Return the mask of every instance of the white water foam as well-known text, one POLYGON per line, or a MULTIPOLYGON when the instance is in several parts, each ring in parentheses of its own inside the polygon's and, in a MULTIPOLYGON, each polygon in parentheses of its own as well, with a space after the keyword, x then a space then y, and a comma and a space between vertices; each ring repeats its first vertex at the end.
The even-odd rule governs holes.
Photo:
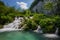
POLYGON ((39 33, 43 33, 42 29, 41 28, 39 24, 38 27, 36 30, 33 31, 39 33))
POLYGON ((11 31, 22 30, 18 28, 21 26, 19 26, 22 22, 23 21, 23 17, 18 17, 20 18, 15 17, 15 20, 13 22, 3 26, 5 28, 0 29, 0 32, 11 31))
POLYGON ((51 38, 58 38, 58 35, 54 34, 42 34, 46 37, 51 38))

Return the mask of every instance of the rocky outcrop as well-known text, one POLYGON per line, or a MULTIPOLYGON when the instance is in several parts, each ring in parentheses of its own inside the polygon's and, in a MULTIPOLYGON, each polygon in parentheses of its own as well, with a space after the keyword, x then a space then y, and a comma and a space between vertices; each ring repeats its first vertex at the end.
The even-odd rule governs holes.
POLYGON ((44 0, 42 1, 42 0, 39 1, 39 0, 37 0, 38 2, 36 3, 35 0, 32 5, 34 5, 34 6, 31 6, 31 8, 30 8, 33 12, 39 12, 39 13, 49 14, 49 15, 54 13, 56 13, 56 9, 57 9, 57 2, 58 0, 44 0), (49 2, 53 4, 48 5, 49 8, 51 6, 50 10, 47 9, 45 9, 45 7, 44 7, 45 4, 48 4, 49 2), (35 4, 34 4, 35 3, 35 4), (51 5, 52 5, 52 6, 51 5))

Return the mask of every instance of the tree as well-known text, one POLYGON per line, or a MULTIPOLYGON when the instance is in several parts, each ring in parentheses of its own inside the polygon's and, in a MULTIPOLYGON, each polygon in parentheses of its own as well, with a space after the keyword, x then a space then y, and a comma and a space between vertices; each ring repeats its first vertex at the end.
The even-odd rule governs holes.
POLYGON ((48 3, 44 4, 44 9, 47 10, 52 10, 53 8, 53 3, 51 2, 46 2, 48 3))
POLYGON ((0 6, 5 6, 5 5, 1 0, 0 2, 0 6))

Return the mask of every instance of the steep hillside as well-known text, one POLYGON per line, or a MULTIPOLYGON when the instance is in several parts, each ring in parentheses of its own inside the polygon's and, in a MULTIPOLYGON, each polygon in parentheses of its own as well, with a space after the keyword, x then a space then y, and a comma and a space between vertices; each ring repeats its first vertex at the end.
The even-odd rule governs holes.
POLYGON ((40 14, 40 12, 45 14, 49 14, 49 15, 54 13, 58 13, 56 11, 58 7, 57 8, 58 0, 35 0, 32 4, 30 8, 33 12, 39 12, 40 14))

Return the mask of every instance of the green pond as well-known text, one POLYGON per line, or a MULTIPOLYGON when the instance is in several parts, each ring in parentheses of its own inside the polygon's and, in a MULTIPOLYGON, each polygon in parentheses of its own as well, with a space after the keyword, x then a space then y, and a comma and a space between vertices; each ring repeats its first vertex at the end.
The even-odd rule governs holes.
POLYGON ((13 32, 6 32, 0 33, 0 40, 60 40, 58 39, 53 39, 44 37, 42 34, 40 34, 32 32, 24 32, 17 31, 13 32))

